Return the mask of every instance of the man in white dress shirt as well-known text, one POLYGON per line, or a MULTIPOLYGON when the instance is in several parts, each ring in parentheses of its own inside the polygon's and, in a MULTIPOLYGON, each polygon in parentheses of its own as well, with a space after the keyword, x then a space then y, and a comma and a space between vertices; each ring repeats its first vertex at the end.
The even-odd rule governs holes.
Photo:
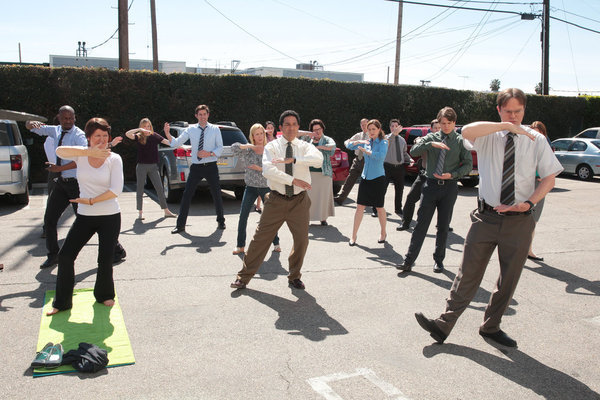
POLYGON ((556 176, 563 170, 544 136, 522 125, 526 104, 526 96, 520 89, 510 88, 499 93, 497 97, 497 110, 502 122, 476 122, 467 125, 461 129, 466 148, 472 148, 477 151, 480 178, 478 208, 471 213, 472 224, 465 241, 462 263, 453 283, 446 305, 446 310, 435 320, 427 318, 421 313, 414 314, 418 322, 438 343, 443 343, 453 328, 457 320, 476 294, 492 254, 497 246, 500 266, 500 274, 484 314, 484 320, 479 329, 480 335, 496 343, 509 347, 517 347, 517 342, 500 329, 501 319, 511 300, 526 260, 535 223, 530 211, 554 186, 556 176), (535 188, 536 170, 541 178, 539 185, 535 188))
POLYGON ((293 238, 293 248, 288 259, 289 263, 288 284, 297 289, 305 289, 304 284, 301 280, 301 269, 308 244, 309 212, 311 203, 306 191, 311 188, 310 167, 321 167, 323 160, 323 155, 315 146, 297 138, 300 121, 299 115, 294 110, 287 110, 280 115, 279 126, 282 136, 270 142, 265 146, 263 156, 263 173, 271 190, 266 197, 264 209, 254 236, 244 257, 242 270, 238 272, 236 280, 230 286, 237 289, 243 289, 259 269, 278 230, 286 221, 293 238))

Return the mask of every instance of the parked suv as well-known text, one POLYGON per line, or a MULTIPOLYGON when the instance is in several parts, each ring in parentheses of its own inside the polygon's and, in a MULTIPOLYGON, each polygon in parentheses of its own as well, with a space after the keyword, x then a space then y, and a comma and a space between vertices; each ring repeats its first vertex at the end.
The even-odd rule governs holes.
MULTIPOLYGON (((409 127, 402 130, 401 134, 406 141, 409 152, 416 138, 425 136, 430 132, 429 125, 414 125, 416 126, 409 127)), ((477 166, 477 155, 475 151, 471 151, 473 162, 473 166, 470 173, 459 180, 464 187, 474 187, 478 185, 479 181, 479 176, 477 166)), ((410 175, 418 175, 418 170, 416 165, 406 165, 406 173, 410 175)), ((420 157, 411 156, 416 162, 420 157)), ((457 126, 456 130, 459 134, 461 127, 457 126)))
MULTIPOLYGON (((168 202, 176 202, 180 199, 188 177, 191 164, 191 151, 190 140, 180 147, 174 148, 160 144, 159 153, 159 172, 162 179, 165 196, 168 202)), ((223 143, 223 151, 217 162, 220 179, 220 185, 222 189, 234 191, 235 199, 242 199, 245 185, 244 180, 245 168, 239 161, 238 157, 233 155, 231 144, 238 142, 244 144, 248 143, 242 131, 232 122, 216 122, 221 132, 223 143)), ((177 137, 189 126, 188 122, 182 121, 170 122, 170 133, 173 137, 177 137)), ((207 186, 207 182, 203 180, 200 185, 207 186)))
POLYGON ((576 138, 585 138, 596 139, 600 139, 600 127, 595 127, 591 128, 588 128, 574 136, 576 138))
POLYGON ((28 152, 23 142, 17 123, 13 120, 0 120, 0 195, 6 195, 13 196, 17 203, 22 204, 28 204, 29 200, 29 190, 28 186, 29 180, 29 159, 28 152))

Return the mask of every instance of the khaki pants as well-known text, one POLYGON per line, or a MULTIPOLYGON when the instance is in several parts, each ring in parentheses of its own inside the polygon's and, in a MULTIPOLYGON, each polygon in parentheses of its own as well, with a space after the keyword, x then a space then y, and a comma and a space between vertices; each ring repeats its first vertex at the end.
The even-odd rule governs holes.
POLYGON ((293 238, 293 248, 288 258, 289 266, 288 281, 301 278, 300 272, 308 245, 309 212, 310 208, 310 199, 305 191, 295 196, 288 198, 272 190, 266 197, 262 214, 253 238, 244 257, 242 270, 238 272, 237 279, 247 284, 256 273, 263 262, 276 234, 285 221, 288 226, 293 238))
POLYGON ((519 280, 529 249, 535 224, 532 215, 502 216, 490 212, 474 210, 471 214, 472 224, 465 241, 462 264, 452 286, 446 305, 446 310, 435 322, 447 336, 453 328, 457 320, 474 297, 480 285, 493 251, 497 247, 500 266, 500 272, 496 285, 485 310, 484 321, 480 328, 481 332, 492 333, 499 331, 501 319, 510 302, 519 280))

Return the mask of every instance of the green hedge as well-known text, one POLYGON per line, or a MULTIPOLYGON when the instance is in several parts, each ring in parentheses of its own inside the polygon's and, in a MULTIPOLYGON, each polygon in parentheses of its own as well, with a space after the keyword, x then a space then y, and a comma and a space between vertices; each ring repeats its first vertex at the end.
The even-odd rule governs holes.
MULTIPOLYGON (((194 109, 199 104, 209 104, 212 122, 225 120, 234 121, 246 134, 253 123, 268 120, 277 121, 279 114, 286 109, 297 110, 301 117, 301 128, 306 129, 311 118, 320 118, 326 123, 326 135, 333 137, 341 148, 345 139, 359 130, 359 120, 363 117, 380 119, 385 127, 390 119, 399 118, 404 126, 428 123, 443 106, 452 106, 458 112, 458 124, 464 124, 478 120, 499 120, 495 108, 495 94, 431 87, 366 83, 348 83, 325 80, 261 77, 236 75, 220 76, 206 76, 194 74, 166 74, 147 71, 111 71, 103 69, 55 68, 24 66, 1 66, 0 71, 0 108, 24 111, 42 115, 52 121, 60 105, 69 104, 75 108, 78 126, 82 127, 89 118, 99 116, 106 118, 112 126, 114 133, 120 134, 137 125, 141 118, 150 117, 156 130, 160 132, 165 121, 186 120, 194 123, 194 109)), ((525 123, 540 120, 547 124, 551 138, 570 136, 589 126, 600 126, 600 97, 562 97, 529 95, 525 123)), ((41 168, 45 160, 42 145, 43 139, 34 135, 34 144, 29 146, 32 162, 32 181, 39 182, 45 181, 45 174, 41 168)), ((115 150, 122 155, 125 163, 126 179, 131 180, 135 178, 135 147, 126 141, 115 150)))

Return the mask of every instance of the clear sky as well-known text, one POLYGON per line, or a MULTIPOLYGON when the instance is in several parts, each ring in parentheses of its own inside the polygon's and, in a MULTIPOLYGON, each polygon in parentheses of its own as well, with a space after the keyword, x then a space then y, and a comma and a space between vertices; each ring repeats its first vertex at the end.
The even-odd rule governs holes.
MULTIPOLYGON (((364 73, 366 82, 384 82, 393 80, 398 3, 380 0, 156 0, 159 56, 161 60, 184 61, 190 66, 230 68, 231 60, 240 60, 239 69, 262 66, 294 68, 296 63, 316 61, 326 70, 364 73)), ((502 88, 515 86, 532 94, 541 74, 541 19, 521 20, 519 15, 442 8, 404 3, 400 83, 418 85, 426 79, 434 86, 487 91, 492 79, 500 79, 502 88)), ((3 21, 0 25, 0 61, 19 61, 18 46, 21 42, 22 62, 49 62, 49 54, 75 55, 78 41, 85 41, 89 57, 118 57, 117 35, 103 44, 117 28, 117 0, 63 0, 51 2, 46 0, 13 1, 3 0, 3 21)), ((600 95, 600 35, 553 19, 550 23, 550 94, 571 95, 582 93, 600 95)), ((131 4, 129 15, 130 58, 152 59, 149 0, 128 0, 131 4)), ((551 15, 600 32, 600 0, 551 0, 551 15)), ((499 1, 415 0, 419 2, 508 11, 542 13, 541 1, 503 0, 499 1)))

